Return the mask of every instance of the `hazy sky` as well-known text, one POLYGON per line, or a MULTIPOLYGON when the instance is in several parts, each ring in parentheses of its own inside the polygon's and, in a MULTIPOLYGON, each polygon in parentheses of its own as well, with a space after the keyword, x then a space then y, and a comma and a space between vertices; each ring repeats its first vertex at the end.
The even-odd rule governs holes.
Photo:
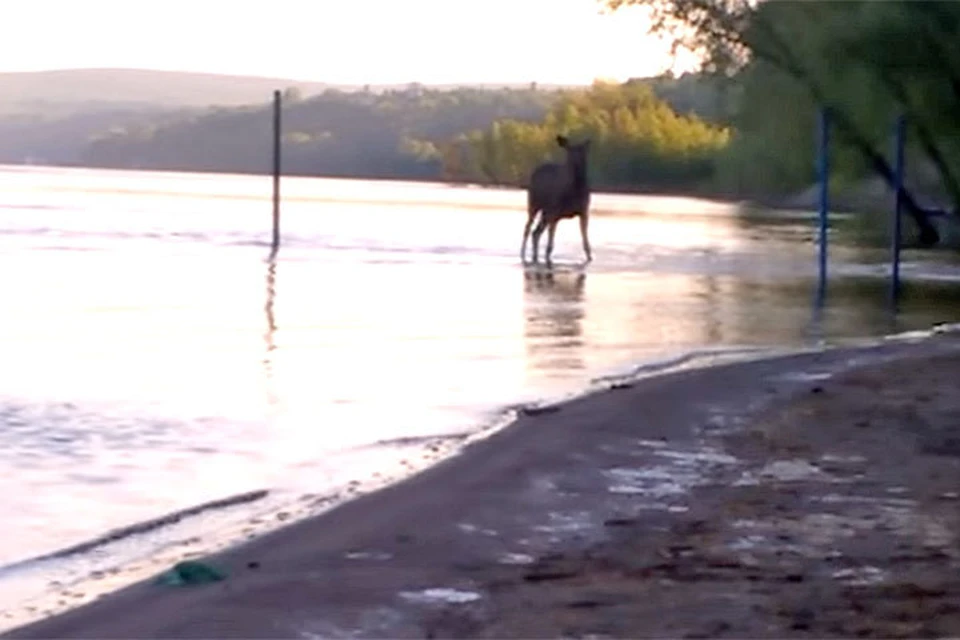
POLYGON ((0 72, 85 67, 126 67, 242 74, 349 83, 521 81, 587 83, 598 77, 616 79, 655 74, 671 64, 666 45, 647 35, 643 11, 635 8, 601 16, 595 0, 4 0, 0 25, 0 72))

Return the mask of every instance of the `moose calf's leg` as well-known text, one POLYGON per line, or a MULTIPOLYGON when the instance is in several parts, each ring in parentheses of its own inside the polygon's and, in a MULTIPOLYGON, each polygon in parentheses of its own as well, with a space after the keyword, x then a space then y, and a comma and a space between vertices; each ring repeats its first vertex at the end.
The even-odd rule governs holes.
POLYGON ((542 215, 536 227, 534 228, 532 237, 533 251, 533 263, 536 264, 538 260, 538 247, 540 238, 546 226, 545 216, 542 215))
POLYGON ((524 228, 520 254, 521 261, 525 263, 526 257, 526 246, 536 214, 536 212, 532 212, 528 214, 528 218, 524 228))
POLYGON ((590 244, 588 236, 588 217, 585 213, 580 215, 580 219, 579 222, 583 248, 586 255, 586 262, 592 262, 592 256, 590 244))
POLYGON ((554 239, 558 221, 556 220, 549 225, 545 261, 548 267, 550 266, 552 261, 552 253, 554 245, 554 239))

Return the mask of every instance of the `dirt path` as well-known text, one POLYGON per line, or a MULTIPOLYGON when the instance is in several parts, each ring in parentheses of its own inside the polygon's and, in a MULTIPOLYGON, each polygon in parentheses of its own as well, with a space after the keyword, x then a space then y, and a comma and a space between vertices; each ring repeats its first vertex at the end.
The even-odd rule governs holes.
POLYGON ((223 582, 189 589, 140 584, 63 615, 14 631, 8 637, 35 638, 243 637, 247 638, 426 637, 908 637, 960 635, 960 383, 960 337, 943 336, 915 344, 893 343, 869 349, 811 354, 670 375, 572 402, 555 411, 527 417, 461 455, 404 482, 209 559, 230 576, 223 582))

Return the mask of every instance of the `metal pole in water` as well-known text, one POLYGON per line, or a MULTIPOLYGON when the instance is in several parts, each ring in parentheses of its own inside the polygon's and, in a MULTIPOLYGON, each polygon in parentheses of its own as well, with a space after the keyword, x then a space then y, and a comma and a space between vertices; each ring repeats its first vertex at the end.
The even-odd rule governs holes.
POLYGON ((892 262, 890 298, 892 308, 896 309, 900 293, 900 262, 902 226, 902 206, 905 163, 904 154, 906 130, 906 118, 902 114, 897 117, 895 128, 895 155, 894 178, 895 199, 894 205, 891 246, 892 262))
POLYGON ((818 165, 819 191, 818 241, 819 249, 817 301, 818 306, 822 305, 826 294, 827 278, 827 242, 829 202, 828 197, 829 162, 829 126, 830 116, 829 109, 825 107, 820 110, 819 123, 818 165))
POLYGON ((281 162, 281 94, 280 90, 275 90, 273 96, 273 227, 272 232, 271 259, 277 256, 280 242, 280 184, 281 162))

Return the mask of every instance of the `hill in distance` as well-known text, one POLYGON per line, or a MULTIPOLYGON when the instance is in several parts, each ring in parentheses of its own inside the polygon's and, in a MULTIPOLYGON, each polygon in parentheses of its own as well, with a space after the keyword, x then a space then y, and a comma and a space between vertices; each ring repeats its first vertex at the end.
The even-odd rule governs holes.
MULTIPOLYGON (((331 89, 350 91, 365 88, 360 85, 342 85, 277 78, 171 71, 118 69, 71 69, 30 72, 0 72, 0 114, 23 113, 60 113, 108 107, 164 109, 171 108, 218 106, 235 106, 269 101, 273 91, 295 87, 305 97, 331 89)), ((465 84, 461 85, 429 85, 436 88, 452 88, 459 86, 490 88, 522 87, 528 84, 465 84)), ((405 84, 391 85, 367 85, 370 90, 379 91, 409 86, 405 84)), ((556 88, 552 85, 540 85, 545 89, 556 88)))
POLYGON ((305 95, 321 92, 329 86, 324 84, 300 82, 286 79, 237 76, 201 73, 122 69, 69 69, 49 71, 0 73, 0 112, 29 111, 29 107, 113 105, 152 107, 156 108, 201 107, 212 105, 231 106, 267 101, 274 89, 284 89, 295 86, 305 95))

